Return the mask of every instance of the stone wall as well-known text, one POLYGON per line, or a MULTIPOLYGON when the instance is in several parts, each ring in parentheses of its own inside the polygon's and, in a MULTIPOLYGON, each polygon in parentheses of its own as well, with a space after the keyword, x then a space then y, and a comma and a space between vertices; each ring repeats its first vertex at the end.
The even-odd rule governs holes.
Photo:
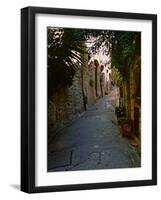
POLYGON ((141 134, 141 93, 138 91, 141 86, 140 83, 141 79, 140 81, 139 79, 141 75, 140 65, 139 65, 136 63, 135 65, 131 67, 129 76, 131 77, 125 81, 123 81, 122 87, 122 91, 121 104, 119 105, 125 106, 126 110, 126 116, 127 118, 130 122, 132 127, 132 131, 131 135, 133 136, 137 136, 139 138, 141 134))
POLYGON ((88 59, 88 55, 89 54, 85 53, 81 56, 84 61, 82 65, 79 65, 76 73, 73 80, 72 86, 69 88, 63 88, 53 96, 50 100, 48 104, 48 135, 49 140, 55 136, 58 132, 69 124, 75 119, 81 115, 81 113, 96 103, 97 99, 98 99, 107 94, 108 88, 110 83, 109 74, 110 73, 109 64, 103 63, 103 59, 101 60, 98 55, 94 55, 89 61, 88 59), (103 72, 104 82, 105 83, 101 84, 101 78, 103 72), (103 65, 103 71, 101 69, 103 65), (102 93, 103 90, 103 95, 102 93))
POLYGON ((81 77, 81 72, 80 65, 75 75, 72 86, 69 88, 65 88, 61 90, 51 98, 49 103, 48 106, 48 125, 49 137, 53 137, 59 130, 63 128, 79 115, 81 113, 84 111, 84 107, 82 90, 81 77))

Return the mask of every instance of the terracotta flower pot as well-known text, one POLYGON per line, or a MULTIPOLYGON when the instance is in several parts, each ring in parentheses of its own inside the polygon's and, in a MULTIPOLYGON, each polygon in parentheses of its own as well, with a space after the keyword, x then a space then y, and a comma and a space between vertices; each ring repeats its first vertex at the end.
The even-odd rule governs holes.
POLYGON ((130 137, 131 135, 131 127, 129 123, 123 123, 121 126, 123 136, 130 137))

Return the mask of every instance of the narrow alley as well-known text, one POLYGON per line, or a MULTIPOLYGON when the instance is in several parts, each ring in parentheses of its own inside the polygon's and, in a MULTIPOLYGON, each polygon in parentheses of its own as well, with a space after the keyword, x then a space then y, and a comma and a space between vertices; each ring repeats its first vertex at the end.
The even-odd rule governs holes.
POLYGON ((48 172, 57 171, 99 169, 106 169, 123 168, 140 167, 141 164, 139 156, 135 148, 129 143, 127 139, 122 136, 119 128, 116 122, 114 105, 117 99, 117 95, 115 89, 107 95, 97 101, 96 104, 89 108, 82 116, 78 118, 60 132, 54 139, 49 146, 48 151, 48 172))

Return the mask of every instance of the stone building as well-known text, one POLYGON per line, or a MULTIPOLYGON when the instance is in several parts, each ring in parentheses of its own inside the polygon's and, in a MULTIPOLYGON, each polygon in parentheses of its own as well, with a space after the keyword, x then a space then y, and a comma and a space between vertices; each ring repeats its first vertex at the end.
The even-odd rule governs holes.
POLYGON ((137 59, 135 63, 130 69, 129 72, 129 79, 123 81, 120 88, 119 87, 120 93, 120 105, 121 107, 124 106, 126 110, 126 116, 131 126, 131 136, 140 139, 141 133, 141 68, 140 63, 137 59))
MULTIPOLYGON (((84 58, 84 62, 82 65, 78 65, 76 73, 73 80, 72 86, 68 88, 63 88, 53 95, 48 104, 48 136, 49 140, 55 136, 59 130, 65 127, 75 119, 83 114, 83 112, 87 110, 91 106, 95 104, 97 100, 105 95, 107 95, 110 89, 111 85, 111 60, 110 56, 104 55, 104 51, 100 51, 95 54, 89 56, 88 52, 83 55, 80 55, 84 58)), ((86 53, 88 51, 88 47, 86 47, 86 53)))

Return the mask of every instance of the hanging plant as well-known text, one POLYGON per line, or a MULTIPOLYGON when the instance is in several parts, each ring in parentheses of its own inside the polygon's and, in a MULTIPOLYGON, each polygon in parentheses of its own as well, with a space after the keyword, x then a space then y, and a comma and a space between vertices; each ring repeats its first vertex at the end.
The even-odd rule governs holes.
POLYGON ((95 83, 93 79, 91 79, 89 80, 89 84, 92 88, 93 87, 95 83))

